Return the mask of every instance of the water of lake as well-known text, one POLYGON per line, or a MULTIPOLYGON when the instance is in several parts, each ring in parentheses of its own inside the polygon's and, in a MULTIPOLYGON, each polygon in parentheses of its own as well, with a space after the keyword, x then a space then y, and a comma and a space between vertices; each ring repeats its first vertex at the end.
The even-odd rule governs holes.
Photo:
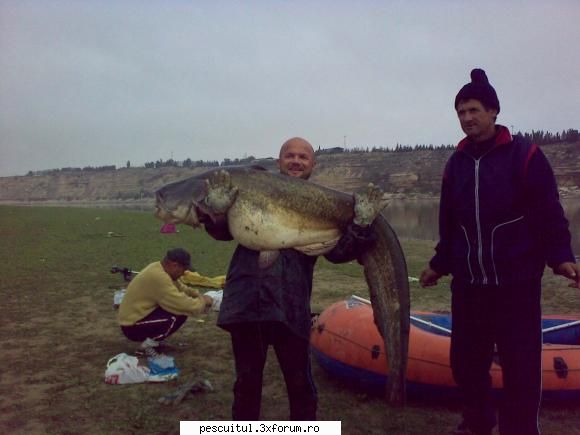
MULTIPOLYGON (((438 240, 438 212, 439 204, 438 200, 416 200, 412 201, 404 200, 395 200, 390 203, 386 209, 385 213, 391 225, 399 237, 404 238, 413 238, 425 240, 438 240)), ((572 243, 575 255, 580 256, 580 198, 564 198, 562 202, 565 212, 567 218, 570 223, 570 228, 572 235, 572 243)))
MULTIPOLYGON (((430 200, 421 199, 423 200, 393 200, 384 211, 392 227, 400 238, 411 238, 425 240, 438 240, 438 221, 439 201, 434 199, 430 200)), ((572 243, 575 255, 580 257, 580 198, 564 198, 562 201, 566 216, 570 223, 570 228, 572 235, 572 243)), ((152 212, 154 206, 150 205, 130 205, 120 207, 133 209, 148 212, 152 212)))

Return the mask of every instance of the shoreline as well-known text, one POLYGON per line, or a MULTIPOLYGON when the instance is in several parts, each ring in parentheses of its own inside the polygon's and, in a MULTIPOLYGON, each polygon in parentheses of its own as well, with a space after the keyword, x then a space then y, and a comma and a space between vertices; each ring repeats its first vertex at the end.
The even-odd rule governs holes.
POLYGON ((36 201, 0 200, 0 205, 24 206, 57 207, 89 207, 102 208, 111 207, 115 208, 120 207, 149 207, 154 208, 155 200, 83 200, 40 200, 36 201))
MULTIPOLYGON (((69 206, 74 207, 94 207, 98 208, 109 207, 155 207, 155 200, 151 198, 150 199, 124 200, 67 200, 63 199, 39 200, 0 200, 0 205, 27 206, 46 206, 65 207, 69 206)), ((427 194, 418 193, 414 194, 405 194, 396 193, 392 194, 387 194, 390 199, 396 201, 438 201, 440 197, 427 194)), ((565 188, 559 190, 560 200, 572 200, 570 201, 580 200, 580 189, 571 189, 565 188)))

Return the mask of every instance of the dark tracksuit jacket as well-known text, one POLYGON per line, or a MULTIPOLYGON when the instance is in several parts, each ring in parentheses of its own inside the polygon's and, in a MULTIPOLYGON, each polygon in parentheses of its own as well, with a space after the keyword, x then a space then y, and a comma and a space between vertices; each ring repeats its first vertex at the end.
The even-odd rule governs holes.
POLYGON ((457 150, 450 158, 446 166, 442 184, 440 208, 440 241, 436 248, 436 254, 429 263, 433 270, 443 274, 452 274, 454 278, 470 284, 489 285, 507 284, 541 278, 546 263, 553 268, 565 261, 575 261, 571 249, 571 238, 567 221, 560 203, 555 179, 548 161, 539 148, 519 136, 512 137, 507 127, 497 126, 499 131, 491 148, 476 160, 469 152, 469 142, 465 139, 458 144, 457 150))
POLYGON ((538 434, 537 416, 541 394, 541 278, 546 264, 553 268, 566 261, 574 262, 568 225, 560 203, 554 175, 547 159, 538 147, 518 136, 512 137, 508 129, 497 125, 497 134, 492 140, 477 147, 465 139, 459 143, 456 152, 449 158, 443 177, 440 208, 440 240, 429 266, 441 274, 451 274, 453 330, 451 342, 451 365, 454 377, 464 394, 464 419, 476 433, 488 433, 495 424, 495 413, 491 398, 491 380, 489 372, 496 344, 504 377, 504 399, 500 406, 500 433, 538 434))

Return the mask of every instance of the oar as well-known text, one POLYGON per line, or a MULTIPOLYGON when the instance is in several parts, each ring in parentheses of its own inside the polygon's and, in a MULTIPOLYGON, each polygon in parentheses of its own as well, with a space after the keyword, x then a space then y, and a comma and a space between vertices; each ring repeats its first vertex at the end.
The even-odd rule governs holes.
MULTIPOLYGON (((429 321, 424 320, 415 316, 410 315, 410 318, 415 321, 423 324, 446 333, 451 334, 451 330, 441 326, 429 321)), ((371 305, 371 301, 367 299, 360 297, 356 295, 352 295, 351 298, 358 301, 366 304, 371 305)))

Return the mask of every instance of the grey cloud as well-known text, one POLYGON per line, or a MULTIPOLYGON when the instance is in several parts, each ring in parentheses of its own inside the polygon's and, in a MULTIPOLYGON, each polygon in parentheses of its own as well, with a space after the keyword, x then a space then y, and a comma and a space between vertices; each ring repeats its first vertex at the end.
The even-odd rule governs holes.
POLYGON ((462 136, 452 109, 454 94, 468 79, 471 67, 484 66, 500 95, 502 106, 501 121, 523 130, 577 128, 579 110, 573 96, 580 94, 580 59, 569 51, 570 41, 579 40, 580 2, 563 0, 549 6, 540 1, 487 2, 483 11, 481 3, 452 1, 378 2, 315 1, 281 2, 264 1, 240 2, 142 2, 122 0, 113 2, 0 1, 0 176, 23 174, 29 170, 61 167, 132 163, 136 165, 161 158, 220 160, 248 155, 275 156, 280 143, 289 136, 301 135, 322 146, 341 146, 346 135, 349 146, 455 142, 462 136))

